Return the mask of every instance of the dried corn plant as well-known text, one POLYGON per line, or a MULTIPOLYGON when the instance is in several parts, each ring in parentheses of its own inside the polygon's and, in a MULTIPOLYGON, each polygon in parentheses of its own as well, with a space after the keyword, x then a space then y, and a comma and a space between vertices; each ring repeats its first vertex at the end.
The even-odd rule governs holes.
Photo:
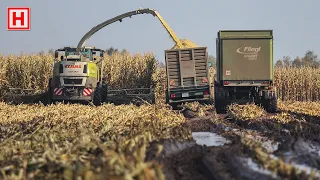
MULTIPOLYGON (((8 87, 25 89, 46 90, 48 81, 52 75, 52 70, 54 59, 53 55, 45 54, 43 55, 30 54, 26 55, 12 55, 4 56, 0 55, 0 86, 1 84, 0 93, 2 97, 4 93, 8 91, 8 87)), ((148 88, 151 86, 157 86, 156 82, 157 80, 155 74, 157 70, 157 63, 158 63, 153 54, 149 53, 142 55, 138 54, 132 55, 128 53, 114 53, 110 56, 106 56, 103 70, 103 74, 106 76, 108 84, 113 88, 132 88, 143 87, 148 88)))
POLYGON ((256 120, 256 119, 265 115, 265 111, 260 107, 254 104, 239 105, 237 104, 230 104, 232 105, 228 106, 228 115, 231 117, 236 120, 256 120))
POLYGON ((320 104, 317 102, 305 102, 293 101, 295 102, 290 101, 288 102, 283 102, 279 103, 279 108, 284 111, 289 112, 291 112, 303 115, 307 115, 316 117, 320 117, 320 104))
POLYGON ((165 108, 155 108, 155 106, 144 106, 137 107, 133 105, 114 106, 109 104, 98 107, 92 107, 83 105, 69 104, 66 105, 60 104, 48 106, 36 105, 20 105, 16 106, 0 103, 0 126, 1 130, 0 141, 1 148, 0 155, 0 179, 6 178, 11 179, 16 175, 20 179, 59 179, 63 178, 68 179, 78 179, 80 176, 83 179, 102 179, 107 176, 111 179, 142 179, 163 179, 162 167, 155 161, 145 161, 147 154, 147 148, 150 142, 162 139, 170 139, 183 140, 191 138, 191 130, 182 124, 186 123, 183 115, 175 113, 165 108))
POLYGON ((320 100, 320 69, 317 69, 309 67, 297 68, 291 67, 289 68, 275 68, 274 77, 275 75, 275 85, 277 89, 277 93, 280 100, 285 101, 316 101, 320 100))
MULTIPOLYGON (((157 102, 163 103, 165 100, 166 78, 165 68, 157 68, 158 62, 152 53, 130 55, 129 53, 119 53, 115 52, 110 56, 106 56, 103 71, 110 86, 114 88, 125 88, 144 87, 149 88, 152 84, 156 89, 157 102)), ((6 56, 0 55, 0 97, 2 97, 9 87, 28 89, 45 90, 52 72, 51 70, 53 63, 53 58, 50 54, 36 55, 28 54, 30 55, 10 55, 6 56)), ((280 100, 285 101, 291 100, 296 101, 316 101, 320 100, 320 69, 316 69, 308 67, 298 68, 291 67, 289 68, 275 68, 274 75, 275 79, 274 84, 277 89, 277 93, 280 100)), ((216 69, 210 66, 209 71, 211 85, 213 85, 216 73, 216 69)), ((213 98, 214 88, 212 88, 212 96, 213 98)))
POLYGON ((0 55, 0 100, 1 100, 5 93, 8 88, 8 86, 9 82, 7 80, 5 74, 6 67, 6 63, 5 62, 7 61, 4 61, 4 57, 1 53, 0 55))
POLYGON ((157 61, 152 53, 147 53, 143 55, 137 54, 132 55, 128 53, 121 53, 115 52, 110 56, 106 56, 104 62, 103 74, 106 78, 107 82, 111 88, 130 88, 141 87, 148 88, 151 86, 155 86, 152 76, 155 72, 157 65, 157 61))
POLYGON ((165 91, 167 87, 166 78, 166 73, 164 68, 157 68, 154 74, 153 75, 153 79, 156 85, 155 87, 156 97, 156 102, 157 104, 161 104, 165 103, 165 91))
POLYGON ((21 54, 23 55, 15 56, 17 55, 0 56, 1 74, 1 88, 2 95, 7 91, 9 87, 14 88, 30 89, 39 90, 43 90, 47 87, 48 81, 52 73, 53 57, 47 54, 43 55, 27 55, 21 54))

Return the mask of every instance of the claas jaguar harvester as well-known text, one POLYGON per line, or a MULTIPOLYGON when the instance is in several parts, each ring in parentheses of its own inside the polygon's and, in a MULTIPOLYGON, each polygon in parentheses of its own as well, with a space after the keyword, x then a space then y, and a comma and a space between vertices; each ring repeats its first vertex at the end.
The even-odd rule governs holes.
POLYGON ((96 49, 95 47, 87 47, 85 46, 81 48, 66 47, 55 51, 55 60, 58 61, 54 64, 53 75, 49 82, 49 102, 63 101, 80 102, 91 102, 95 105, 99 105, 106 102, 109 103, 113 103, 117 105, 122 104, 128 104, 132 103, 137 105, 145 102, 154 103, 155 99, 154 89, 152 87, 148 88, 120 89, 111 89, 107 84, 103 77, 104 55, 104 51, 100 49, 96 49), (99 63, 102 66, 98 66, 99 63))
POLYGON ((51 102, 60 101, 93 101, 94 104, 101 102, 101 95, 97 94, 104 88, 100 70, 96 63, 99 61, 103 60, 104 51, 100 49, 96 49, 95 47, 86 47, 77 52, 77 49, 72 47, 65 47, 55 51, 55 61, 58 61, 54 64, 53 73, 53 77, 49 81, 49 98, 51 102), (99 56, 95 55, 99 52, 99 56))
POLYGON ((217 61, 216 62, 216 78, 214 84, 214 103, 217 113, 226 113, 228 105, 232 103, 242 104, 244 103, 253 102, 262 106, 267 112, 272 113, 277 112, 277 100, 275 87, 273 85, 274 77, 273 70, 273 30, 224 30, 217 33, 216 46, 217 61))

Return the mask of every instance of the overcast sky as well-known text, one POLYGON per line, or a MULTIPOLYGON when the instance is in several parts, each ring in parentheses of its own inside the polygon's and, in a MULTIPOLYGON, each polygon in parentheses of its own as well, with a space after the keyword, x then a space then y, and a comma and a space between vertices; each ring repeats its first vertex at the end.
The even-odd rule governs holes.
MULTIPOLYGON (((126 12, 138 9, 139 7, 156 9, 179 37, 191 40, 200 46, 207 46, 210 54, 215 56, 215 38, 219 30, 234 29, 274 29, 274 44, 275 60, 287 55, 292 57, 303 56, 308 49, 314 50, 316 54, 320 54, 320 31, 319 14, 320 0, 272 0, 266 1, 258 0, 225 0, 221 1, 209 0, 184 0, 119 0, 115 1, 105 0, 69 0, 65 1, 61 0, 0 0, 1 13, 0 18, 0 53, 5 54, 12 53, 17 54, 21 52, 29 53, 42 51, 47 51, 51 48, 55 49, 66 46, 76 46, 83 35, 93 27, 106 20, 126 12), (31 30, 26 32, 7 31, 7 8, 16 6, 26 6, 31 7, 31 30)), ((122 23, 117 22, 106 27, 98 32, 89 39, 86 44, 105 49, 112 46, 121 49, 125 48, 130 52, 154 52, 159 60, 163 62, 164 50, 173 47, 174 43, 158 20, 151 15, 146 14, 124 19, 122 23)))

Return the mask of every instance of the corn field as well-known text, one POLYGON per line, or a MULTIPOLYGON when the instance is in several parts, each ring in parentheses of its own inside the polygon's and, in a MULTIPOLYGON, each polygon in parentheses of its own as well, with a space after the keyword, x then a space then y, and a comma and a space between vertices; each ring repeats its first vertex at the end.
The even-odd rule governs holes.
MULTIPOLYGON (((209 106, 202 106, 198 109, 199 104, 195 103, 187 104, 192 111, 199 110, 192 119, 184 117, 184 113, 176 113, 159 104, 155 105, 143 105, 139 107, 132 105, 115 106, 111 104, 107 104, 97 107, 76 104, 36 105, 11 105, 4 103, 0 103, 0 116, 4 118, 0 119, 0 142, 1 146, 0 157, 0 179, 64 179, 68 180, 77 179, 89 180, 94 179, 122 179, 129 180, 136 179, 143 180, 160 179, 215 179, 229 179, 234 176, 243 179, 269 179, 318 179, 320 175, 317 155, 305 151, 301 156, 293 156, 288 162, 283 155, 288 153, 280 145, 276 153, 267 142, 276 140, 274 136, 283 138, 282 146, 292 146, 290 142, 298 142, 290 153, 295 153, 306 144, 311 143, 300 140, 285 140, 287 131, 293 136, 301 135, 308 140, 320 136, 319 121, 312 118, 319 117, 319 103, 286 103, 280 102, 279 107, 283 112, 268 116, 264 110, 254 105, 230 105, 228 111, 228 119, 224 119, 211 112, 209 106), (227 145, 216 147, 220 145, 203 146, 193 141, 193 132, 207 132, 210 131, 217 132, 231 141, 226 141, 227 145), (308 169, 302 168, 301 161, 309 158, 313 160, 307 161, 308 169), (196 169, 201 169, 211 172, 206 174, 196 169), (299 113, 303 117, 303 121, 295 114, 299 113), (254 162, 256 168, 251 168, 254 162)), ((221 143, 221 138, 217 137, 221 143)))
POLYGON ((278 97, 283 101, 289 101, 287 100, 298 101, 316 101, 320 100, 320 69, 313 68, 309 67, 305 67, 301 68, 276 68, 274 73, 275 79, 275 85, 277 88, 278 97))
MULTIPOLYGON (((158 63, 153 54, 135 54, 115 53, 110 56, 106 56, 103 68, 103 73, 109 85, 114 88, 148 87, 155 86, 157 104, 137 106, 105 104, 97 107, 77 104, 52 104, 47 106, 40 104, 32 104, 12 105, 0 102, 0 172, 0 179, 71 179, 122 179, 129 180, 174 179, 245 179, 320 179, 320 158, 317 154, 320 148, 320 123, 319 102, 298 102, 302 101, 319 101, 319 70, 308 68, 275 68, 275 82, 280 100, 279 105, 280 113, 268 114, 261 107, 253 104, 241 105, 233 104, 228 107, 226 116, 217 115, 212 106, 196 103, 185 103, 182 111, 174 111, 164 104, 166 84, 165 68, 158 68, 158 63), (208 136, 215 138, 205 146, 201 145, 208 136), (202 135, 203 131, 210 135, 202 135)), ((10 87, 41 90, 46 90, 54 59, 49 54, 39 55, 0 56, 0 96, 4 94, 10 87)), ((215 69, 210 68, 211 83, 214 79, 215 69)))
MULTIPOLYGON (((0 97, 4 95, 8 90, 8 88, 13 88, 32 89, 45 91, 47 88, 48 82, 52 74, 52 69, 54 61, 54 57, 45 53, 44 55, 22 55, 16 56, 12 55, 6 56, 0 56, 0 97)), ((143 55, 139 54, 131 55, 129 53, 121 54, 116 52, 110 56, 105 56, 105 59, 103 69, 103 74, 106 78, 107 82, 110 87, 115 89, 120 88, 127 88, 144 87, 148 88, 151 86, 156 86, 155 82, 157 82, 157 76, 154 76, 156 73, 157 62, 153 54, 148 53, 143 55)), ((101 63, 97 65, 101 67, 101 63)))
MULTIPOLYGON (((105 56, 103 73, 110 87, 115 88, 121 88, 148 87, 153 86, 156 90, 157 102, 164 102, 164 94, 166 87, 166 81, 165 68, 157 68, 158 62, 153 54, 149 53, 143 55, 139 54, 132 55, 128 53, 121 53, 116 52, 110 56, 105 56)), ((52 74, 51 68, 53 67, 54 57, 48 54, 42 55, 14 55, 4 56, 0 55, 0 98, 7 92, 9 87, 16 88, 42 90, 46 90, 48 83, 48 81, 52 74)), ((274 75, 274 84, 277 89, 278 98, 283 101, 316 101, 320 100, 320 69, 310 68, 311 67, 295 68, 291 67, 289 68, 275 68, 274 75)), ((210 67, 211 83, 214 81, 215 69, 210 67)))

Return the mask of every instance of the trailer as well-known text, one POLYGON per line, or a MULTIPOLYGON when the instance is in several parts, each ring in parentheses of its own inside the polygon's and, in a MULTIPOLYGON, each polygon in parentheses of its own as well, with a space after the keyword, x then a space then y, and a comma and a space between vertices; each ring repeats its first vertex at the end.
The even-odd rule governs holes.
POLYGON ((167 81, 166 98, 166 103, 174 107, 183 103, 197 101, 201 103, 211 103, 212 99, 210 95, 211 94, 209 77, 208 62, 208 58, 207 47, 192 47, 194 48, 173 49, 169 50, 165 50, 166 70, 167 81))
POLYGON ((277 111, 277 103, 276 90, 273 84, 274 79, 273 68, 273 30, 222 30, 217 33, 216 46, 217 59, 216 64, 216 79, 214 85, 214 102, 217 113, 226 113, 228 105, 232 103, 243 104, 251 102, 261 105, 268 112, 273 113, 277 111))

